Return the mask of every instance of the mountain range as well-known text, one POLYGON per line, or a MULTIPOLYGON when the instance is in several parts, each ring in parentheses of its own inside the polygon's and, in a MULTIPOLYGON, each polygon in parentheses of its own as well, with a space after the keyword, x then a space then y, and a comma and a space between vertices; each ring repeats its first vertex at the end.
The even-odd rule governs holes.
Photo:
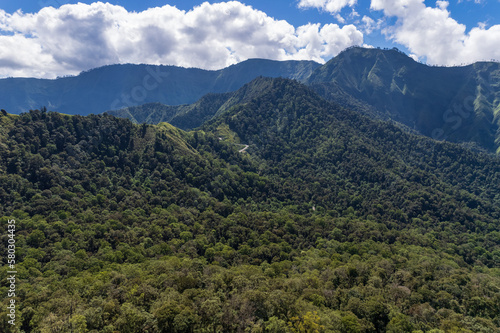
MULTIPOLYGON (((368 49, 356 47, 343 52, 324 65, 318 67, 307 77, 303 77, 302 81, 324 98, 334 101, 349 109, 358 111, 377 119, 390 120, 403 124, 406 128, 438 140, 466 143, 472 148, 485 150, 493 153, 500 152, 500 64, 492 62, 484 62, 462 67, 432 67, 419 63, 397 50, 368 49)), ((192 129, 219 112, 219 107, 226 107, 224 100, 235 97, 230 94, 202 99, 191 105, 166 106, 158 104, 150 104, 130 107, 109 112, 114 115, 128 118, 135 122, 157 123, 163 121, 168 121, 184 129, 192 129)))
POLYGON ((440 140, 444 139, 456 142, 473 142, 489 151, 496 152, 500 145, 500 64, 495 62, 482 62, 460 67, 430 67, 417 62, 398 50, 383 50, 355 48, 344 52, 313 72, 306 82, 315 90, 328 99, 345 101, 344 104, 355 109, 375 113, 384 118, 400 122, 425 135, 440 140), (358 101, 362 102, 369 107, 359 106, 358 101), (348 101, 353 97, 356 101, 348 101))
POLYGON ((270 77, 284 77, 304 81, 320 64, 310 61, 286 61, 282 62, 262 59, 251 59, 216 71, 170 66, 136 65, 129 64, 105 66, 84 72, 77 76, 54 79, 14 78, 0 79, 0 107, 11 113, 16 114, 43 107, 62 113, 83 115, 100 113, 110 110, 152 102, 174 105, 193 103, 208 93, 220 93, 234 91, 261 74, 270 77))
MULTIPOLYGON (((207 95, 198 102, 214 107, 198 129, 187 132, 164 122, 156 125, 138 124, 106 114, 82 116, 35 110, 20 115, 0 114, 0 223, 16 220, 17 277, 19 281, 18 324, 21 331, 160 332, 307 332, 499 332, 500 323, 499 275, 500 165, 498 156, 415 134, 395 123, 376 119, 359 111, 352 110, 324 98, 309 86, 290 79, 258 77, 232 93, 207 95)), ((204 115, 204 107, 185 108, 186 122, 190 113, 204 115)), ((6 321, 0 321, 0 331, 13 331, 6 321)), ((0 243, 0 251, 7 252, 7 241, 0 243)), ((6 300, 0 314, 6 316, 6 300)), ((0 277, 6 279, 6 266, 0 277)))
POLYGON ((354 47, 344 51, 324 65, 309 61, 277 61, 253 59, 216 71, 170 66, 126 65, 112 65, 91 70, 74 77, 66 77, 53 80, 16 78, 0 79, 0 107, 14 114, 42 107, 68 114, 97 114, 107 111, 114 115, 128 118, 137 123, 147 122, 152 124, 166 121, 187 130, 199 126, 219 112, 231 105, 234 92, 258 76, 291 78, 306 84, 324 98, 335 101, 343 106, 379 119, 395 121, 409 129, 438 140, 466 143, 470 148, 500 153, 500 64, 493 62, 482 62, 460 67, 432 67, 419 63, 396 49, 386 50, 354 47))

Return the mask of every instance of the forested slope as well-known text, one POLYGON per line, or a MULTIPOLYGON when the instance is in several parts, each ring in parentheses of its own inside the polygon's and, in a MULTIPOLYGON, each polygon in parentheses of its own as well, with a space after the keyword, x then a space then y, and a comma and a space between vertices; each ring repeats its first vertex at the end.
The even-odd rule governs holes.
POLYGON ((467 66, 445 67, 428 66, 417 62, 398 50, 384 50, 355 47, 346 50, 322 66, 316 69, 307 80, 308 84, 326 98, 340 101, 360 111, 371 115, 385 117, 402 123, 432 138, 454 142, 471 142, 491 152, 499 152, 499 148, 500 74, 500 62, 479 62, 467 66))
MULTIPOLYGON (((0 175, 1 223, 4 228, 9 218, 15 218, 17 229, 19 329, 28 332, 304 332, 304 327, 321 332, 407 332, 436 329, 448 332, 499 332, 500 308, 499 160, 491 155, 474 153, 459 146, 410 135, 387 123, 375 121, 326 101, 304 86, 290 80, 261 78, 254 82, 252 98, 229 108, 195 132, 184 132, 170 125, 134 125, 130 121, 106 115, 81 117, 35 110, 18 116, 1 116, 0 175), (244 153, 239 153, 242 144, 250 146, 244 153)), ((6 239, 3 235, 0 250, 5 254, 6 239)), ((0 322, 2 332, 10 329, 6 322, 0 322)), ((5 281, 6 267, 2 266, 0 277, 5 281)), ((1 283, 2 292, 6 291, 6 282, 1 283)), ((7 307, 2 302, 2 318, 7 307)))

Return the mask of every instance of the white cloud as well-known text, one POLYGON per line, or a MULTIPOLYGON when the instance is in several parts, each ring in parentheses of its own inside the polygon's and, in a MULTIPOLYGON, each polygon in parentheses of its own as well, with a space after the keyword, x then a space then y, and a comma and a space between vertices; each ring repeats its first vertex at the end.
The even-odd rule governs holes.
MULTIPOLYGON (((474 1, 475 4, 481 4, 485 2, 485 0, 473 0, 474 1)), ((464 1, 462 0, 458 0, 458 3, 462 3, 464 1)), ((472 1, 472 0, 465 0, 469 2, 472 1)))
POLYGON ((466 34, 466 26, 453 19, 447 8, 449 3, 445 1, 436 1, 436 7, 427 7, 422 0, 371 0, 371 9, 383 11, 387 17, 397 17, 397 24, 382 30, 386 35, 395 41, 407 47, 413 55, 419 58, 425 58, 429 64, 450 65, 455 65, 483 60, 500 59, 500 48, 497 47, 500 40, 500 26, 493 26, 487 29, 481 23, 466 34))
MULTIPOLYGON (((298 8, 315 8, 331 13, 335 17, 338 22, 343 24, 346 22, 345 18, 340 15, 339 13, 343 8, 348 7, 353 7, 357 4, 357 0, 300 0, 298 4, 298 8)), ((358 13, 353 9, 351 17, 358 13)))
POLYGON ((441 9, 442 10, 446 10, 447 6, 448 8, 449 2, 447 1, 443 1, 440 0, 436 1, 436 3, 437 7, 441 9))
POLYGON ((357 4, 357 0, 300 0, 298 4, 298 8, 316 8, 333 14, 336 19, 341 23, 345 23, 345 20, 339 13, 343 8, 348 7, 353 7, 357 4))
POLYGON ((418 56, 417 56, 414 54, 409 54, 409 57, 413 59, 413 60, 418 62, 419 60, 418 56))
POLYGON ((341 15, 337 13, 338 14, 334 14, 334 16, 338 22, 344 24, 346 21, 341 15))
MULTIPOLYGON (((264 58, 280 60, 307 59, 321 62, 334 56, 346 47, 363 44, 363 34, 351 24, 341 27, 335 24, 310 24, 296 28, 287 22, 269 17, 265 13, 236 1, 215 4, 204 3, 187 12, 168 5, 139 12, 129 12, 123 7, 100 2, 85 4, 65 5, 58 8, 47 7, 34 14, 18 12, 11 15, 0 9, 0 77, 15 76, 54 77, 58 75, 76 74, 82 70, 114 63, 137 63, 168 64, 209 69, 221 68, 249 58, 264 58)), ((328 9, 333 10, 333 3, 338 1, 332 1, 328 9)), ((344 0, 348 4, 355 0, 344 0)))
POLYGON ((366 34, 370 34, 375 30, 380 29, 381 23, 382 25, 382 20, 378 20, 376 23, 372 18, 365 15, 361 20, 362 24, 363 30, 366 34))
POLYGON ((360 16, 360 15, 353 7, 352 11, 349 16, 350 16, 351 19, 354 19, 360 16))

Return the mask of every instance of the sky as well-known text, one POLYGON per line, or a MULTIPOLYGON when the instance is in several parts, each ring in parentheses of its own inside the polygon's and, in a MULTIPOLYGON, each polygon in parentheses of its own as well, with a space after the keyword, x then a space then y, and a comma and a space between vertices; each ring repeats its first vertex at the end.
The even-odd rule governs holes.
POLYGON ((453 0, 447 1, 403 0, 279 0, 229 1, 225 2, 180 0, 113 0, 108 2, 52 0, 0 0, 0 78, 19 77, 52 78, 76 74, 89 69, 116 63, 141 63, 171 65, 209 69, 219 69, 252 58, 264 58, 278 60, 311 60, 324 63, 348 47, 355 46, 390 48, 396 47, 418 61, 432 65, 450 66, 468 64, 478 61, 500 60, 500 14, 500 0, 453 0))

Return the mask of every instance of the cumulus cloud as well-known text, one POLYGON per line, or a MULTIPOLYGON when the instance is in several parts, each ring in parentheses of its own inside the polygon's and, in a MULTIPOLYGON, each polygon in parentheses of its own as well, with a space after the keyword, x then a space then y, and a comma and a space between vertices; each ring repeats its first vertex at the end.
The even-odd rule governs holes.
MULTIPOLYGON (((285 21, 272 18, 260 11, 236 1, 214 4, 204 3, 187 12, 168 5, 139 12, 129 12, 123 7, 107 3, 97 2, 88 5, 83 3, 64 5, 59 8, 47 7, 36 13, 23 13, 19 11, 11 15, 0 9, 0 77, 19 76, 52 77, 77 73, 87 69, 113 63, 139 63, 164 64, 211 69, 218 69, 251 58, 264 58, 280 60, 301 59, 322 62, 334 56, 348 46, 363 44, 363 34, 353 25, 339 26, 335 24, 311 24, 295 27, 285 21)), ((343 0, 339 2, 353 3, 353 0, 343 0)))
MULTIPOLYGON (((300 0, 298 4, 298 8, 316 8, 330 13, 336 18, 339 23, 345 23, 345 20, 339 13, 343 8, 348 7, 353 7, 357 4, 357 0, 300 0)), ((354 8, 352 13, 355 13, 354 8)))
POLYGON ((299 8, 317 8, 332 13, 336 13, 340 12, 343 8, 348 7, 352 7, 357 4, 357 0, 300 0, 298 4, 299 8))
POLYGON ((450 65, 455 65, 463 63, 470 63, 483 60, 500 59, 500 50, 497 45, 500 38, 500 26, 496 25, 487 29, 481 24, 466 33, 466 26, 453 19, 447 8, 449 3, 445 1, 436 1, 436 7, 429 7, 425 5, 424 0, 371 0, 371 9, 383 11, 384 15, 397 18, 396 24, 383 30, 388 37, 405 46, 418 58, 425 58, 429 64, 450 65))
POLYGON ((369 34, 377 30, 380 30, 382 25, 383 25, 384 21, 383 19, 379 19, 376 21, 370 17, 369 17, 365 15, 365 16, 362 17, 361 22, 361 26, 364 33, 369 34))

